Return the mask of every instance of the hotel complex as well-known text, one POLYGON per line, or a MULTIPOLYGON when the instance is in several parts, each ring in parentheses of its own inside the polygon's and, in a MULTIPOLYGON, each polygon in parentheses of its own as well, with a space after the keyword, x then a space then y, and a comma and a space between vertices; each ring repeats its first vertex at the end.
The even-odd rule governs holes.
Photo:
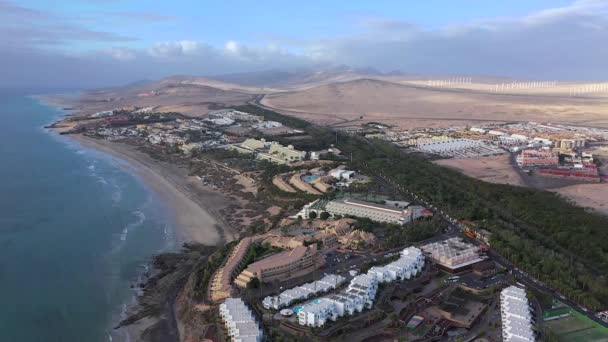
POLYGON ((438 267, 450 272, 456 272, 464 269, 474 264, 483 260, 479 255, 479 247, 469 243, 464 242, 461 238, 456 237, 428 244, 421 247, 424 252, 429 255, 432 260, 436 263, 438 267))
POLYGON ((234 284, 244 289, 252 279, 256 278, 261 282, 268 282, 277 279, 283 280, 306 273, 315 267, 315 257, 317 253, 317 247, 315 243, 309 246, 298 246, 291 250, 278 253, 251 264, 235 279, 234 284))
POLYGON ((533 331, 531 322, 532 316, 526 292, 524 289, 514 286, 509 286, 501 291, 500 299, 501 307, 503 342, 531 342, 535 341, 535 336, 533 331))
POLYGON ((333 216, 349 216, 367 218, 373 221, 387 223, 404 224, 412 221, 423 215, 424 208, 413 206, 407 209, 403 209, 395 207, 352 199, 341 199, 329 201, 317 200, 307 205, 296 215, 306 219, 310 218, 310 215, 313 211, 318 217, 322 212, 326 212, 333 216))
POLYGON ((295 150, 292 145, 284 146, 276 142, 268 142, 264 139, 256 140, 258 139, 246 139, 245 141, 239 144, 230 145, 230 149, 234 150, 240 153, 254 154, 257 160, 266 160, 273 163, 280 164, 287 164, 304 160, 307 152, 295 150))
POLYGON ((402 251, 399 259, 385 266, 376 268, 353 278, 346 289, 336 294, 330 295, 320 298, 294 309, 297 313, 297 319, 299 324, 304 326, 321 327, 329 320, 334 321, 343 316, 352 315, 357 312, 361 312, 365 308, 371 308, 375 298, 379 283, 408 279, 418 274, 424 265, 424 256, 419 248, 409 247, 402 251))
POLYGON ((224 303, 220 304, 219 309, 219 314, 232 341, 237 342, 258 342, 263 340, 263 332, 255 318, 252 312, 240 298, 227 298, 224 303))
POLYGON ((242 265, 243 259, 251 243, 255 242, 255 238, 247 237, 241 240, 233 249, 224 265, 217 270, 212 277, 209 289, 209 296, 212 301, 219 301, 224 299, 230 297, 232 290, 231 280, 236 270, 242 265))

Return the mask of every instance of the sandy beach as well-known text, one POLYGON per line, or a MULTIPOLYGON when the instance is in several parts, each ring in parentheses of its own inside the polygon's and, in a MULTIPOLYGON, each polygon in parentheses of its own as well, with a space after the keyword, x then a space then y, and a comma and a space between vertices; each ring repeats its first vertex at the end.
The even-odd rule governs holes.
POLYGON ((68 135, 84 146, 97 150, 129 163, 123 166, 130 172, 137 175, 150 189, 156 193, 167 203, 174 213, 177 225, 176 234, 177 241, 180 245, 186 242, 196 242, 207 245, 214 245, 233 239, 232 234, 226 234, 226 227, 218 211, 229 205, 229 199, 222 194, 204 189, 196 179, 188 176, 187 170, 177 165, 171 164, 156 160, 144 153, 139 151, 132 145, 89 138, 81 135, 68 135))

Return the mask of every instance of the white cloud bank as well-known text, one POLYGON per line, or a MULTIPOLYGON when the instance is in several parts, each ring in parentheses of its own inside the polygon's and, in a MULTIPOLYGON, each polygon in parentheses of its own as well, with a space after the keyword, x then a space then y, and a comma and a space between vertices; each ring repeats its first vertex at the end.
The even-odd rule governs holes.
MULTIPOLYGON (((261 45, 247 45, 234 40, 216 48, 203 41, 187 40, 160 42, 148 47, 135 49, 130 46, 131 38, 104 32, 95 32, 82 27, 57 29, 51 34, 22 29, 16 31, 14 26, 10 40, 3 38, 11 32, 0 24, 0 43, 5 40, 8 53, 0 57, 0 70, 20 68, 40 71, 39 67, 27 68, 25 63, 58 64, 43 77, 37 72, 37 78, 48 83, 57 79, 59 69, 65 82, 78 84, 84 78, 102 84, 128 82, 143 78, 157 78, 173 74, 188 74, 205 75, 274 69, 284 69, 333 65, 348 65, 354 67, 372 67, 385 71, 398 70, 417 73, 477 74, 548 79, 608 79, 608 0, 581 0, 569 6, 541 11, 517 18, 492 18, 431 30, 389 18, 369 18, 357 23, 358 33, 348 36, 301 39, 280 38, 268 39, 261 45), (115 48, 70 57, 41 47, 36 42, 46 40, 60 45, 63 40, 89 39, 94 41, 115 42, 115 48)), ((21 15, 42 17, 47 14, 7 6, 7 2, 0 0, 0 8, 12 9, 13 17, 21 15)), ((25 82, 34 80, 32 73, 26 70, 19 78, 25 82)), ((10 76, 1 81, 14 82, 10 76)))

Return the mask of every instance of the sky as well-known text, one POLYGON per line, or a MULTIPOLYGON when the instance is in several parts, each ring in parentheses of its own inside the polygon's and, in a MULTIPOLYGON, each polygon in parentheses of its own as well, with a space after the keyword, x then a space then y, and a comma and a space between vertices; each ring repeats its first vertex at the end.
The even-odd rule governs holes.
POLYGON ((173 75, 213 75, 270 70, 321 70, 338 66, 357 68, 373 68, 382 72, 401 71, 406 73, 500 76, 527 79, 557 80, 561 79, 604 80, 608 78, 608 0, 521 0, 499 1, 475 0, 375 1, 286 1, 124 0, 0 0, 0 86, 92 87, 123 84, 173 75))

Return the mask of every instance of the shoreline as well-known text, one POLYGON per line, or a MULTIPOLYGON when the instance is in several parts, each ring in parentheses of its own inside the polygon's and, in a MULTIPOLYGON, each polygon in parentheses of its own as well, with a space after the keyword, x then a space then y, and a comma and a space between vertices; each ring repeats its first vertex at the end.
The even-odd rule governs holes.
MULTIPOLYGON (((159 161, 140 151, 134 146, 122 143, 94 139, 78 134, 71 134, 65 136, 84 147, 91 149, 115 159, 119 162, 119 167, 137 178, 166 205, 172 216, 175 223, 174 232, 175 251, 179 251, 184 243, 193 242, 211 246, 226 243, 227 228, 221 224, 221 218, 216 218, 220 209, 229 204, 225 196, 202 188, 200 182, 193 177, 188 176, 187 170, 180 166, 159 161)), ((143 333, 157 324, 160 319, 152 317, 145 317, 135 322, 116 329, 113 320, 109 337, 118 342, 140 341, 143 333)), ((127 316, 136 312, 140 307, 139 297, 135 302, 127 303, 124 309, 127 316)))
POLYGON ((138 150, 133 146, 122 143, 90 138, 77 134, 66 135, 84 147, 104 153, 126 163, 121 163, 121 167, 141 180, 148 189, 158 195, 169 208, 174 216, 176 224, 175 230, 176 246, 180 246, 189 242, 200 243, 204 245, 216 245, 226 242, 226 227, 222 227, 221 218, 217 218, 217 211, 228 205, 228 199, 220 193, 210 191, 202 188, 194 177, 188 176, 187 171, 179 166, 159 161, 138 150))

